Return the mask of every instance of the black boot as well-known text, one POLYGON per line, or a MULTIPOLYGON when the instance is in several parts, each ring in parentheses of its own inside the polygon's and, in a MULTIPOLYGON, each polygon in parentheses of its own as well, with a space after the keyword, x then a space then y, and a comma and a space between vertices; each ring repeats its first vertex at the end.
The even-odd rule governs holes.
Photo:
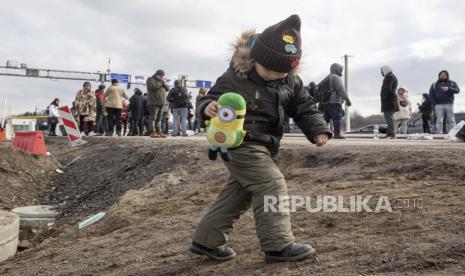
POLYGON ((209 160, 216 160, 217 158, 217 151, 210 149, 209 150, 208 154, 209 160))
POLYGON ((190 251, 195 254, 202 255, 204 255, 212 259, 220 261, 224 261, 232 259, 237 255, 231 247, 225 247, 224 250, 211 249, 204 246, 195 242, 193 242, 191 248, 190 246, 190 251))
POLYGON ((275 251, 265 252, 265 261, 298 261, 308 257, 315 254, 315 250, 311 246, 307 244, 293 243, 285 248, 281 251, 275 251))
POLYGON ((223 161, 229 161, 231 160, 231 156, 230 156, 229 152, 221 152, 221 156, 223 161))

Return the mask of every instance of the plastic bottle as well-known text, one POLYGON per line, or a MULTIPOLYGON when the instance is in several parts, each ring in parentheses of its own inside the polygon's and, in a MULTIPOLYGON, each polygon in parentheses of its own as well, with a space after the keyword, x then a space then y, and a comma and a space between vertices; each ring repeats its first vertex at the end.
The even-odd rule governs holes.
POLYGON ((379 126, 377 123, 375 126, 374 124, 373 137, 376 141, 377 140, 379 139, 379 126))

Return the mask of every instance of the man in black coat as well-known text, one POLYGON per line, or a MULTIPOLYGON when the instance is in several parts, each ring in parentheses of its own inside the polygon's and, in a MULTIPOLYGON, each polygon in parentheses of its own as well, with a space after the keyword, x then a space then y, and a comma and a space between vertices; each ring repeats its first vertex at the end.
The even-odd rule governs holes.
POLYGON ((381 73, 384 78, 381 90, 381 111, 384 115, 385 120, 388 127, 387 132, 386 138, 393 139, 395 138, 394 121, 394 113, 399 111, 399 104, 398 104, 396 92, 398 84, 398 81, 395 75, 394 75, 390 66, 383 66, 381 69, 381 73))
POLYGON ((129 100, 130 104, 129 105, 128 112, 130 112, 131 116, 131 126, 130 135, 133 136, 143 135, 143 127, 144 109, 144 105, 145 99, 142 92, 139 88, 135 88, 134 93, 134 94, 129 100))

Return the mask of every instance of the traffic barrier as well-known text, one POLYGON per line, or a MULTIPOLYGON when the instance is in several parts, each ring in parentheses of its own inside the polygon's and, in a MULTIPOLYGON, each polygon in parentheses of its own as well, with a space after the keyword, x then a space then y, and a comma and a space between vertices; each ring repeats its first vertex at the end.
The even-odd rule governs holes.
POLYGON ((58 108, 58 111, 60 116, 59 120, 60 122, 64 127, 66 131, 68 138, 70 142, 71 146, 77 146, 85 143, 87 143, 80 138, 82 138, 77 124, 74 117, 71 112, 70 108, 67 106, 63 106, 58 108))
POLYGON ((16 132, 13 141, 13 146, 30 153, 37 155, 46 155, 47 152, 44 139, 44 135, 42 131, 33 131, 31 132, 16 132))
POLYGON ((0 141, 2 141, 6 140, 6 129, 4 128, 0 128, 0 141))

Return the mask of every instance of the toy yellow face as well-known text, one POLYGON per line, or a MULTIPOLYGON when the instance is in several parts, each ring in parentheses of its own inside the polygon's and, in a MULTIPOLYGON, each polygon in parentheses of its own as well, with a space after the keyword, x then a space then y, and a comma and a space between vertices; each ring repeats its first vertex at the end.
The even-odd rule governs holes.
POLYGON ((243 124, 245 114, 246 110, 234 110, 232 107, 228 106, 220 106, 218 112, 218 121, 214 122, 216 126, 221 128, 230 130, 234 130, 240 127, 241 127, 241 123, 243 124))

